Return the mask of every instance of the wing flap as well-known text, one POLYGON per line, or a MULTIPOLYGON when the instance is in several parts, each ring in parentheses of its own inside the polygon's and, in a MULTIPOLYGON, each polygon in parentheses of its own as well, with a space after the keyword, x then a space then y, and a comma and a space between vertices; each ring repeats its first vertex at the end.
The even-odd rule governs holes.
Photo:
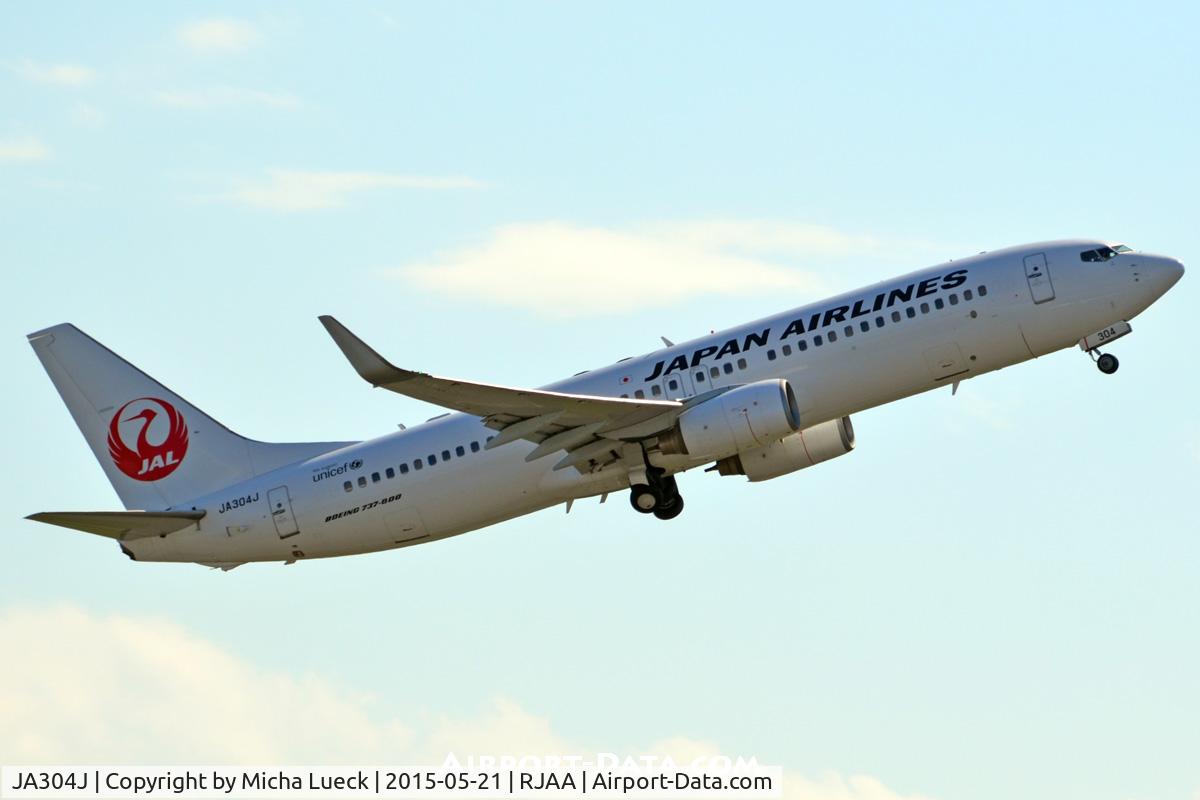
POLYGON ((25 517, 32 520, 124 541, 170 534, 194 525, 205 516, 205 511, 167 511, 163 512, 141 511, 123 511, 119 512, 42 512, 25 517))

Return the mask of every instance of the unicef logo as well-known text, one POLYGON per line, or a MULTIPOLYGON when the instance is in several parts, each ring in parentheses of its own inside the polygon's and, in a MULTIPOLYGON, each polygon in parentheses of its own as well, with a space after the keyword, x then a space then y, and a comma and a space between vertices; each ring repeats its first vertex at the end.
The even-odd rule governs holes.
POLYGON ((356 459, 350 462, 349 466, 351 470, 356 470, 362 467, 363 463, 362 459, 356 459))

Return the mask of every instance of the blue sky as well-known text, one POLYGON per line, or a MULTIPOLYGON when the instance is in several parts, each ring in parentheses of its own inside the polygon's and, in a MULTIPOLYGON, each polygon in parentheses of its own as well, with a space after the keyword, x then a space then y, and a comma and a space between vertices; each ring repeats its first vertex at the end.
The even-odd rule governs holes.
POLYGON ((705 474, 683 476, 687 512, 671 526, 633 515, 622 498, 546 512, 424 548, 287 567, 253 564, 230 573, 128 563, 109 542, 20 520, 33 511, 119 507, 23 336, 70 320, 243 434, 270 440, 365 439, 439 410, 365 387, 315 321, 332 312, 403 366, 514 385, 536 385, 708 331, 951 257, 1038 239, 1097 235, 1196 262, 1197 11, 1188 4, 829 5, 609 4, 319 5, 315 4, 7 6, 0 29, 0 254, 8 302, 0 325, 8 460, 0 583, 0 761, 361 761, 439 756, 450 748, 518 746, 598 750, 709 747, 785 765, 793 798, 1188 798, 1200 796, 1194 732, 1200 711, 1199 548, 1193 497, 1200 472, 1200 419, 1188 331, 1198 292, 1190 275, 1133 325, 1117 376, 1104 377, 1076 350, 856 416, 860 447, 849 457, 759 486, 705 474))

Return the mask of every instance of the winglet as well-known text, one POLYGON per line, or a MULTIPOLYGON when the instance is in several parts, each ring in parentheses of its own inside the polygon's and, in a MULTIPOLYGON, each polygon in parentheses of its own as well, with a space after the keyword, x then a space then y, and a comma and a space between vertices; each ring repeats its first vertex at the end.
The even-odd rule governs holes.
POLYGON ((343 353, 362 378, 377 387, 383 384, 396 382, 411 377, 408 372, 395 367, 333 317, 329 315, 321 315, 319 319, 343 353))

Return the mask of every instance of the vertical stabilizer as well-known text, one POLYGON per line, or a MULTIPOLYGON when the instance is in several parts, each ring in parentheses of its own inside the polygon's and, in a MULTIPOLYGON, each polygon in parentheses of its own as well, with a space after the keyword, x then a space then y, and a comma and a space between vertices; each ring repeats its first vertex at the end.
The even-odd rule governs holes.
POLYGON ((167 509, 270 470, 347 445, 339 442, 274 444, 255 441, 236 434, 69 323, 61 324, 29 335, 29 341, 126 509, 167 509))

